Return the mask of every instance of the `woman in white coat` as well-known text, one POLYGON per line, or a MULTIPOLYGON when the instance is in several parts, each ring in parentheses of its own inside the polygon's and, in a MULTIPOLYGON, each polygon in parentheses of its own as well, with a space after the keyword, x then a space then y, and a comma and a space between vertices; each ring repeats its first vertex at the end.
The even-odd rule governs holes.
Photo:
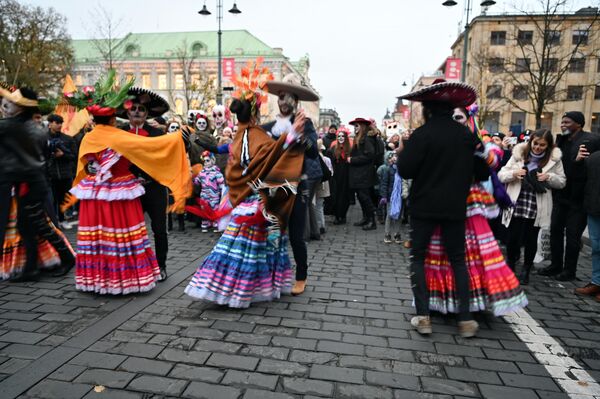
POLYGON ((546 129, 541 129, 532 133, 529 142, 520 144, 514 147, 512 156, 506 165, 499 171, 498 176, 500 181, 507 184, 507 192, 515 206, 504 211, 502 219, 503 224, 508 227, 507 262, 514 272, 516 264, 520 259, 521 246, 525 246, 523 267, 519 279, 522 285, 527 285, 529 281, 529 275, 537 249, 537 240, 540 228, 549 228, 550 224, 552 208, 552 189, 562 189, 566 183, 566 179, 561 159, 562 155, 560 149, 554 146, 554 139, 551 132, 546 129))

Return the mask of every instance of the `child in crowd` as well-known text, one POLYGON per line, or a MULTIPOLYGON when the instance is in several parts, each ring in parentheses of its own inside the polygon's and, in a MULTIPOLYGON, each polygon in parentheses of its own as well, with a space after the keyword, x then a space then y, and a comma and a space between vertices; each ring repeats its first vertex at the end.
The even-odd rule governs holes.
MULTIPOLYGON (((225 182, 223 175, 218 167, 215 163, 215 156, 206 150, 202 155, 204 164, 203 169, 194 180, 194 184, 200 187, 200 199, 208 204, 214 211, 219 205, 225 182)), ((213 228, 214 232, 218 232, 217 221, 203 220, 201 225, 202 232, 208 232, 209 228, 213 228)))
POLYGON ((402 244, 400 229, 401 225, 400 220, 402 205, 402 180, 397 171, 396 160, 397 160, 395 152, 389 151, 386 157, 386 163, 380 167, 380 205, 386 208, 384 243, 392 243, 392 232, 395 244, 402 244))

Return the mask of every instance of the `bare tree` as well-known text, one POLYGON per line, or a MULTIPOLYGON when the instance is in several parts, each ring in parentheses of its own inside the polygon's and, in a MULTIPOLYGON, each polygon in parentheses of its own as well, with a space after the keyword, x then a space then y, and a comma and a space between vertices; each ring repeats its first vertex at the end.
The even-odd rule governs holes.
POLYGON ((175 103, 175 98, 178 94, 182 95, 185 102, 185 110, 190 109, 193 105, 205 110, 210 100, 215 99, 214 80, 201 65, 199 58, 199 50, 191 49, 185 39, 174 51, 176 59, 174 67, 175 75, 180 74, 182 77, 182 85, 181 87, 170 90, 171 101, 175 103))
POLYGON ((476 89, 479 94, 478 105, 479 106, 478 117, 479 123, 482 128, 489 119, 497 112, 507 105, 500 94, 495 92, 495 88, 502 85, 502 78, 497 72, 503 68, 497 63, 500 58, 486 47, 481 49, 471 57, 469 67, 473 69, 473 75, 474 79, 471 83, 476 89))
POLYGON ((122 45, 124 40, 124 33, 122 29, 123 22, 123 18, 115 19, 112 13, 99 4, 89 12, 90 20, 94 22, 86 26, 94 27, 92 30, 88 30, 93 46, 100 54, 108 69, 115 69, 118 65, 119 61, 122 60, 125 54, 125 50, 122 45))
POLYGON ((34 7, 20 4, 14 0, 0 0, 0 58, 3 78, 7 80, 10 84, 31 86, 44 93, 55 89, 65 75, 73 61, 73 52, 66 29, 66 18, 51 8, 34 7))
MULTIPOLYGON (((579 18, 575 19, 572 15, 563 11, 568 4, 569 0, 537 0, 544 11, 538 12, 518 10, 521 15, 514 18, 514 30, 508 40, 514 41, 517 51, 517 58, 505 60, 505 81, 513 90, 513 96, 505 95, 504 99, 512 106, 524 112, 535 115, 536 128, 540 128, 543 113, 549 105, 567 100, 567 89, 563 83, 567 73, 582 63, 585 69, 585 63, 597 58, 594 47, 599 27, 599 17, 598 8, 588 8, 579 13, 579 18), (568 20, 572 21, 577 32, 573 37, 565 37, 568 20), (534 26, 532 31, 518 30, 524 19, 529 26, 534 26), (572 46, 560 45, 561 40, 572 40, 572 46), (519 94, 521 102, 514 98, 515 92, 519 94)), ((590 84, 583 87, 583 94, 596 84, 590 84)))

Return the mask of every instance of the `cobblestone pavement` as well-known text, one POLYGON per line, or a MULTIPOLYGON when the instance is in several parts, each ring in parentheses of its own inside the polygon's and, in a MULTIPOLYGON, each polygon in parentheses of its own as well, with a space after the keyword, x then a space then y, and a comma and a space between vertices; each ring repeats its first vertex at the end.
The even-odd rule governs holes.
MULTIPOLYGON (((75 291, 72 274, 65 278, 45 278, 38 283, 0 284, 0 397, 5 398, 207 398, 280 399, 330 397, 341 398, 449 398, 477 397, 494 398, 600 398, 600 364, 598 302, 572 295, 573 285, 535 276, 527 289, 530 305, 526 312, 502 319, 486 313, 478 316, 482 328, 477 338, 465 340, 458 337, 453 317, 434 316, 434 334, 425 339, 412 331, 409 321, 413 311, 407 268, 407 250, 398 244, 383 244, 383 228, 365 233, 350 224, 346 226, 330 226, 322 241, 309 243, 310 266, 308 291, 300 297, 286 296, 276 302, 257 304, 245 310, 234 310, 192 301, 182 292, 192 274, 218 237, 188 226, 188 232, 170 234, 169 279, 147 294, 120 297, 98 296, 75 291)), ((587 246, 581 258, 580 278, 585 281, 590 275, 590 255, 587 246)), ((359 214, 355 205, 351 211, 355 220, 359 214)))

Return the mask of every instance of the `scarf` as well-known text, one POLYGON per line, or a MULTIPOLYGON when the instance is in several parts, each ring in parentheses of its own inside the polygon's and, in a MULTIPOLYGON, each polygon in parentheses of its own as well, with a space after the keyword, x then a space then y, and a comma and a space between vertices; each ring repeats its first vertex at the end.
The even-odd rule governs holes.
POLYGON ((275 141, 265 130, 255 125, 248 125, 239 123, 238 132, 230 146, 230 159, 227 166, 226 174, 230 200, 233 207, 237 206, 246 198, 255 192, 259 192, 265 211, 267 220, 279 226, 282 232, 286 229, 290 213, 293 207, 297 187, 300 179, 304 157, 304 148, 298 145, 293 145, 285 151, 287 136, 285 132, 275 141))
POLYGON ((85 167, 87 163, 86 155, 100 152, 109 148, 115 151, 127 159, 159 183, 167 187, 171 190, 175 203, 170 207, 170 211, 183 212, 185 205, 185 199, 191 196, 192 188, 189 162, 186 155, 184 142, 180 134, 172 134, 155 137, 145 137, 133 134, 109 125, 97 125, 94 129, 84 136, 80 149, 76 177, 72 186, 77 185, 86 175, 85 167))
POLYGON ((529 172, 534 171, 532 170, 537 170, 539 166, 539 163, 544 156, 545 156, 545 152, 541 153, 542 154, 537 155, 530 151, 529 156, 529 160, 526 166, 529 172))
POLYGON ((394 174, 394 180, 392 192, 390 199, 390 217, 395 220, 398 220, 400 216, 402 207, 402 179, 397 172, 397 166, 393 164, 394 174))
POLYGON ((278 139, 282 134, 286 133, 290 133, 292 130, 292 126, 291 117, 282 117, 278 115, 276 117, 276 121, 270 132, 273 138, 278 139))

